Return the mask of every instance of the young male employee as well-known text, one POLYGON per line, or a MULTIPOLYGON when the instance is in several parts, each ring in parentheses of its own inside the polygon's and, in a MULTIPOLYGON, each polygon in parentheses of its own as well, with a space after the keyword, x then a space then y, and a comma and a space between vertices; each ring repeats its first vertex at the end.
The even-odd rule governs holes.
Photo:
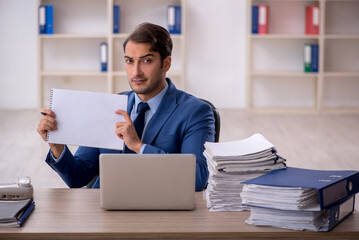
MULTIPOLYGON (((172 82, 166 75, 171 66, 172 41, 168 31, 160 26, 149 23, 144 23, 136 27, 123 44, 125 56, 124 58, 129 82, 132 91, 128 92, 128 103, 127 112, 119 110, 114 113, 125 116, 125 122, 117 122, 115 128, 116 135, 125 142, 125 153, 149 154, 154 153, 191 153, 196 155, 196 191, 200 191, 207 185, 208 173, 206 160, 203 155, 205 141, 213 142, 215 133, 214 119, 211 107, 197 98, 177 89, 172 82), (143 131, 139 125, 144 125, 143 131), (143 122, 139 124, 135 122, 143 122)), ((59 174, 69 187, 81 187, 87 185, 99 172, 99 154, 104 153, 121 153, 123 151, 85 147, 80 146, 73 156, 66 145, 49 143, 50 150, 45 161, 59 174)), ((47 131, 56 131, 57 126, 55 113, 48 109, 43 110, 47 115, 40 120, 37 131, 46 142, 47 131)), ((99 177, 92 187, 99 188, 99 177)))

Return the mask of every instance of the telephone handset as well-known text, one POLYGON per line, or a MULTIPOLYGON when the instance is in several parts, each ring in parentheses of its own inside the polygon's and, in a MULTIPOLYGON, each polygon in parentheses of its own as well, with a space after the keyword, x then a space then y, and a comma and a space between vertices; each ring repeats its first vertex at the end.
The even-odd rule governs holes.
POLYGON ((18 200, 31 199, 33 196, 33 188, 31 184, 31 181, 30 177, 23 177, 19 179, 17 183, 0 183, 0 200, 18 200))

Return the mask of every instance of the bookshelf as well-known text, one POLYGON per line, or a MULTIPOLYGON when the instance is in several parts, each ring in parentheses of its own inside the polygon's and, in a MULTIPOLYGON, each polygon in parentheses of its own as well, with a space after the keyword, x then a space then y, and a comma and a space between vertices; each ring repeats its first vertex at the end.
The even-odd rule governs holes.
POLYGON ((287 111, 324 112, 359 111, 359 1, 349 0, 248 0, 247 15, 247 104, 248 110, 265 111, 287 111), (268 34, 252 34, 252 5, 269 5, 268 34), (317 73, 305 73, 303 68, 304 48, 304 43, 319 44, 319 69, 317 73), (305 35, 306 6, 319 6, 319 35, 305 35))
POLYGON ((185 0, 65 0, 37 0, 37 6, 44 5, 53 5, 54 34, 39 34, 37 28, 38 66, 38 109, 48 107, 48 101, 51 88, 58 88, 111 93, 115 93, 130 90, 124 65, 122 44, 137 25, 143 22, 151 22, 167 28, 167 5, 181 5, 181 34, 172 34, 173 46, 173 57, 171 70, 167 74, 179 89, 185 89, 184 82, 185 67, 184 63, 185 47, 185 0), (108 42, 108 61, 107 72, 100 72, 99 47, 101 42, 108 42), (120 5, 120 33, 113 33, 113 5, 120 5))

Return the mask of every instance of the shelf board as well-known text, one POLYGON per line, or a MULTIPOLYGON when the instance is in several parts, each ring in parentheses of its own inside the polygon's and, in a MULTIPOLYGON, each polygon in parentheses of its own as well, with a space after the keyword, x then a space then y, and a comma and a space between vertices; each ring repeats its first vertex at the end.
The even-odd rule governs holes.
MULTIPOLYGON (((175 70, 170 70, 166 75, 171 78, 172 77, 181 77, 182 75, 181 71, 175 70)), ((113 74, 113 76, 122 77, 127 77, 127 75, 126 71, 114 71, 113 74)))
POLYGON ((319 35, 315 35, 297 34, 251 34, 250 36, 254 39, 319 39, 319 35))
POLYGON ((172 77, 182 77, 182 72, 178 70, 170 70, 167 74, 166 73, 167 77, 171 78, 172 77))
POLYGON ((181 34, 170 34, 171 38, 174 39, 179 39, 179 40, 183 39, 183 35, 181 34))
POLYGON ((305 73, 307 72, 295 71, 253 71, 249 74, 251 74, 251 76, 256 76, 275 77, 282 76, 295 77, 316 77, 320 74, 312 72, 305 73))
POLYGON ((69 39, 86 38, 107 38, 108 35, 103 33, 64 33, 61 33, 57 34, 40 34, 38 35, 40 39, 69 39))
POLYGON ((107 76, 107 72, 93 71, 85 71, 67 70, 55 70, 53 71, 42 71, 41 70, 40 75, 44 77, 47 76, 99 76, 103 77, 107 76))
MULTIPOLYGON (((181 71, 175 70, 169 70, 171 71, 167 72, 167 76, 170 77, 181 77, 182 75, 181 71)), ((127 74, 126 71, 114 71, 113 74, 113 76, 126 76, 127 78, 127 74)))
POLYGON ((359 71, 354 71, 350 72, 350 71, 341 72, 335 71, 336 72, 332 71, 334 72, 324 72, 324 77, 359 77, 359 71))
POLYGON ((283 113, 287 114, 288 113, 316 113, 318 110, 316 108, 296 107, 252 107, 254 106, 248 108, 248 110, 254 113, 271 113, 269 114, 276 113, 283 114, 283 113))
POLYGON ((126 39, 129 35, 129 33, 114 33, 116 34, 112 34, 112 37, 115 39, 126 39))
MULTIPOLYGON (((115 39, 125 39, 131 34, 129 33, 119 33, 117 34, 112 34, 112 37, 115 39)), ((181 34, 172 34, 170 35, 172 39, 182 39, 183 37, 183 35, 181 34)))
POLYGON ((123 76, 127 77, 127 75, 125 71, 115 71, 113 72, 113 76, 121 77, 119 76, 123 77, 123 76))
POLYGON ((359 107, 356 108, 352 107, 353 108, 345 107, 324 107, 320 110, 324 113, 336 113, 334 114, 342 113, 340 114, 347 113, 359 113, 359 107))
POLYGON ((324 39, 359 39, 359 34, 327 34, 323 36, 326 38, 324 39))

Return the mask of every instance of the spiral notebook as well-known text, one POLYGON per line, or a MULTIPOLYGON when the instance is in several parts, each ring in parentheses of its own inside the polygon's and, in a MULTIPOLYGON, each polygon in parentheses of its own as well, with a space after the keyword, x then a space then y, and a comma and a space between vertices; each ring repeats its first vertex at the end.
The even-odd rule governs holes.
POLYGON ((48 143, 67 144, 72 145, 112 149, 123 150, 123 141, 115 133, 115 126, 116 122, 124 122, 124 116, 115 113, 116 110, 122 110, 127 111, 127 95, 108 94, 102 93, 57 89, 52 89, 50 97, 50 109, 56 114, 57 130, 48 132, 47 139, 48 143))

